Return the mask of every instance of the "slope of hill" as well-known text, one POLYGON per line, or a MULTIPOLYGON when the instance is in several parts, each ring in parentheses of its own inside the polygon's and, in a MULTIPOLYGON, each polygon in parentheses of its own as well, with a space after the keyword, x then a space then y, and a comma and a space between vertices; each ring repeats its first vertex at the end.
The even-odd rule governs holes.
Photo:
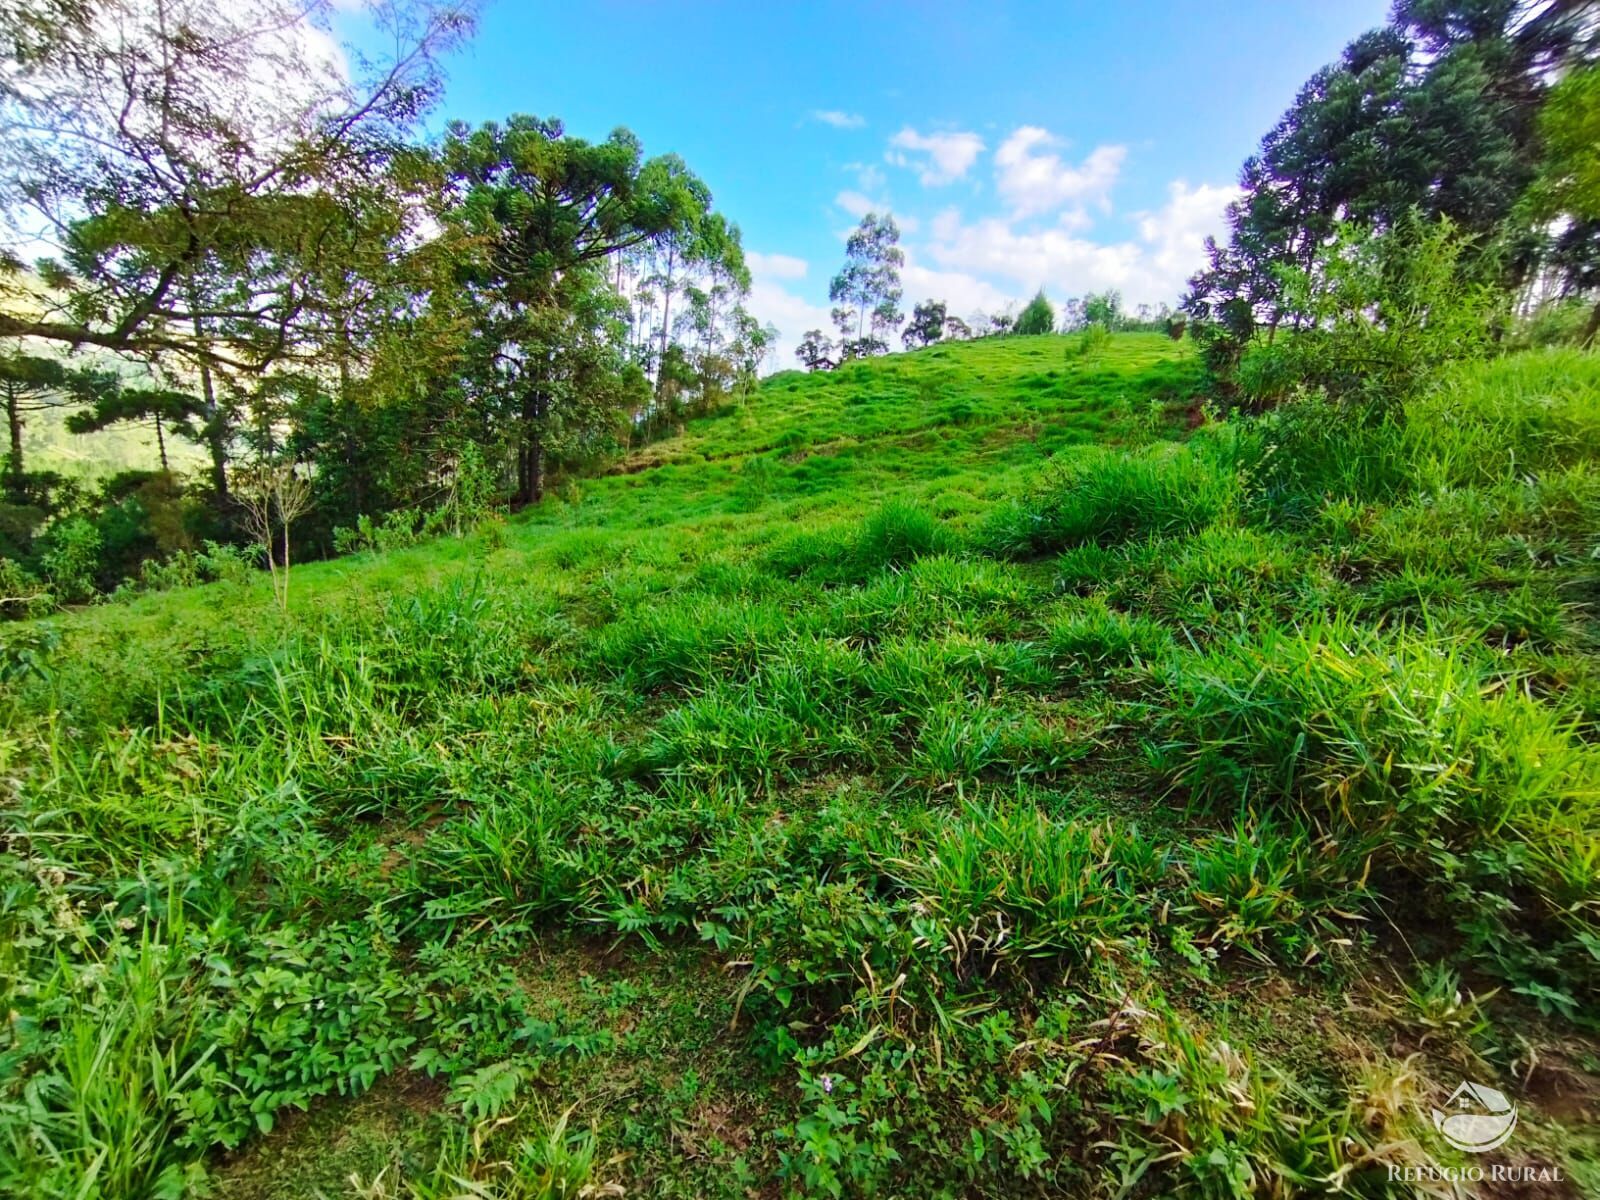
POLYGON ((1600 592, 1600 359, 1531 353, 1457 370, 1400 421, 1366 424, 1309 401, 1254 423, 1203 421, 1199 371, 1184 345, 1124 334, 1097 353, 1059 336, 980 341, 767 381, 747 407, 706 418, 522 517, 463 539, 296 568, 291 615, 277 618, 264 582, 158 594, 4 631, 3 979, 12 1018, 0 1099, 0 1179, 30 1194, 176 1195, 206 1175, 224 1196, 1268 1195, 1395 1192, 1394 1173, 1481 1167, 1559 1175, 1572 1196, 1600 1187, 1594 994, 1600 975, 1600 761, 1594 603, 1600 592), (1465 1078, 1503 1087, 1521 1106, 1515 1139, 1478 1158, 1442 1142, 1426 1114, 1465 1078))

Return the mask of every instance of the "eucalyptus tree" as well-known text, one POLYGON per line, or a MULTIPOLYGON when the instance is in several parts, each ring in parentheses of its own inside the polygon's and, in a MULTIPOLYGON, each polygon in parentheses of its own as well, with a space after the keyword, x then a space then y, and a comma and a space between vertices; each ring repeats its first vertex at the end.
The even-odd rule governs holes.
POLYGON ((751 286, 751 276, 744 259, 740 229, 719 213, 709 212, 685 235, 665 239, 670 250, 678 246, 682 271, 680 288, 684 301, 671 328, 673 339, 668 338, 665 304, 672 296, 665 294, 659 357, 656 366, 656 405, 668 423, 676 419, 680 393, 697 391, 699 405, 711 404, 730 389, 738 369, 736 362, 743 307, 751 286))
POLYGON ((840 358, 847 359, 883 353, 888 349, 888 337, 902 320, 900 270, 906 259, 899 245, 900 231, 892 216, 867 213, 847 241, 845 265, 830 283, 829 297, 834 306, 831 314, 840 335, 840 358))

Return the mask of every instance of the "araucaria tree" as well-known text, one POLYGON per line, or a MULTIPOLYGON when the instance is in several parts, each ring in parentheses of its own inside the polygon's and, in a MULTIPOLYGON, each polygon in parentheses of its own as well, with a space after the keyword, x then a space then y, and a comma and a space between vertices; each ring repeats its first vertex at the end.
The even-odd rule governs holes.
POLYGON ((479 249, 462 260, 457 279, 466 296, 474 360, 496 422, 514 447, 516 470, 515 503, 535 502, 543 495, 547 453, 558 438, 582 440, 616 417, 630 388, 637 394, 644 380, 637 371, 629 384, 625 312, 604 270, 607 259, 649 242, 688 242, 709 216, 710 193, 675 155, 644 160, 636 137, 620 128, 599 144, 567 137, 560 121, 515 115, 504 124, 451 125, 439 157, 446 177, 443 217, 479 249))
POLYGON ((355 248, 345 234, 375 194, 395 210, 408 207, 394 166, 415 153, 405 145, 410 128, 439 91, 438 62, 472 27, 467 9, 448 0, 380 0, 367 10, 393 51, 379 59, 325 53, 332 5, 325 0, 100 0, 12 0, 4 6, 8 41, 0 99, 0 202, 6 227, 27 239, 0 253, 0 337, 31 339, 29 345, 110 354, 158 377, 159 389, 103 393, 75 429, 136 421, 154 428, 159 443, 169 422, 203 442, 211 459, 210 502, 225 521, 231 512, 228 471, 252 396, 279 366, 340 376, 338 361, 350 362, 352 335, 370 289, 346 284, 376 263, 401 261, 412 248, 396 237, 355 248), (41 242, 47 254, 29 271, 20 253, 38 254, 41 242))
POLYGON ((868 213, 847 241, 845 265, 830 283, 829 298, 833 302, 832 317, 840 334, 840 359, 848 359, 886 353, 889 339, 903 318, 899 305, 903 294, 899 272, 906 259, 898 244, 900 232, 892 216, 868 213))
MULTIPOLYGON (((1553 80, 1592 51, 1597 28, 1590 4, 1529 5, 1521 0, 1398 0, 1390 23, 1351 42, 1339 60, 1314 75, 1241 171, 1242 196, 1228 209, 1229 238, 1208 243, 1209 265, 1194 277, 1182 305, 1210 363, 1225 384, 1253 337, 1271 341, 1282 328, 1304 329, 1312 317, 1285 287, 1285 280, 1315 269, 1325 250, 1351 224, 1380 237, 1416 218, 1425 226, 1442 218, 1477 247, 1458 264, 1466 272, 1488 272, 1510 290, 1557 266, 1540 232, 1519 219, 1523 197, 1540 169, 1540 112, 1553 80)), ((1600 251, 1580 238, 1568 249, 1580 260, 1600 251)), ((1581 276, 1585 264, 1567 262, 1558 269, 1581 276)))
POLYGON ((23 433, 29 414, 94 401, 97 396, 112 386, 112 379, 104 373, 69 367, 59 359, 13 352, 0 354, 0 403, 4 406, 8 437, 4 476, 4 491, 16 502, 26 490, 23 433))
MULTIPOLYGON (((29 501, 31 529, 68 519, 63 503, 22 464, 24 421, 42 405, 70 404, 69 431, 136 425, 153 433, 175 529, 243 540, 259 497, 233 496, 233 482, 259 482, 240 460, 296 462, 296 557, 334 548, 338 530, 396 510, 462 527, 463 463, 472 463, 473 510, 540 499, 549 468, 574 468, 748 389, 774 335, 743 308, 751 284, 737 226, 712 211, 707 188, 674 155, 646 159, 625 129, 596 144, 567 136, 558 121, 521 117, 475 129, 451 124, 440 146, 421 145, 415 127, 441 89, 440 59, 470 31, 472 0, 365 0, 360 18, 385 56, 333 49, 335 0, 0 0, 0 227, 16 239, 0 249, 0 389, 9 428, 6 488, 29 501), (198 443, 211 462, 194 481, 168 471, 170 433, 198 443)), ((7 544, 19 570, 42 570, 28 537, 7 544)), ((111 530, 119 538, 172 551, 177 541, 111 530)), ((86 529, 101 516, 75 501, 86 529)))
POLYGON ((347 78, 332 56, 318 56, 300 33, 306 22, 324 21, 332 4, 294 0, 99 0, 10 0, 5 11, 9 50, 0 101, 0 204, 9 225, 53 250, 38 272, 45 289, 27 286, 17 254, 9 254, 9 285, 0 296, 0 334, 142 355, 175 354, 190 363, 258 371, 300 348, 303 317, 316 294, 322 256, 334 249, 323 235, 354 189, 390 159, 403 132, 438 89, 436 61, 471 25, 462 8, 429 0, 392 0, 374 10, 396 46, 393 57, 347 78))

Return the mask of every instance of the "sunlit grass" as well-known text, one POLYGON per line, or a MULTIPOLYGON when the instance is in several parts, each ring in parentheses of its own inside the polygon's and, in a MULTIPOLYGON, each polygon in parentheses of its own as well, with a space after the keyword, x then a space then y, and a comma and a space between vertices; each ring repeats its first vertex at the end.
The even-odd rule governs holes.
MULTIPOLYGON (((208 1171, 245 1195, 293 1194, 288 1175, 225 1164, 218 1147, 277 1155, 284 1115, 386 1088, 423 1096, 392 1159, 371 1161, 376 1133, 305 1150, 348 1195, 553 1195, 615 1183, 639 1194, 739 1196, 772 1184, 804 1194, 1118 1194, 1289 1194, 1339 1179, 1380 1188, 1387 1163, 1415 1159, 1417 1071, 1338 996, 1379 972, 1420 978, 1396 1020, 1506 1057, 1494 1023, 1589 1036, 1600 859, 1594 548, 1600 541, 1600 368, 1591 356, 1530 354, 1461 370, 1396 424, 1304 405, 1254 424, 1195 423, 1196 364, 1167 338, 1125 334, 1089 358, 1064 337, 981 341, 767 382, 748 405, 699 420, 600 477, 563 481, 547 505, 463 538, 298 567, 291 612, 278 616, 264 579, 151 594, 3 631, 0 983, 12 1018, 0 1050, 0 1182, 22 1195, 173 1195, 208 1171), (1437 962, 1493 979, 1465 1018, 1437 962), (1265 1035, 1254 1048, 1227 1027, 1237 993, 1265 1035), (1275 1036, 1300 1002, 1320 1006, 1299 1042, 1275 1036)), ((1553 1155, 1565 1136, 1530 1107, 1524 1121, 1553 1155)))

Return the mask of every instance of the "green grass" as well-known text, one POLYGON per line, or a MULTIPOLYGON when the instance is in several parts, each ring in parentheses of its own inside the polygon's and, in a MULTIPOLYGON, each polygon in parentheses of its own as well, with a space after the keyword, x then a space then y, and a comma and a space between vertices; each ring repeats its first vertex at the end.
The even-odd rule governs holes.
POLYGON ((0 629, 0 985, 10 1017, 0 1043, 0 1189, 36 1196, 394 1197, 1191 1195, 1393 1194, 1388 1167, 1461 1160, 1434 1136, 1426 1114, 1463 1076, 1503 1085, 1523 1106, 1511 1163, 1558 1164, 1577 1187, 1595 1187, 1600 1146, 1575 1109, 1541 1097, 1600 1092, 1592 999, 1600 977, 1600 763, 1595 612, 1600 516, 1600 359, 1536 352, 1452 372, 1399 422, 1300 404, 1253 423, 1195 423, 1200 375, 1186 348, 1159 336, 1117 335, 1088 355, 1070 337, 985 340, 767 381, 749 404, 700 420, 595 478, 565 481, 548 505, 468 537, 297 567, 291 613, 280 618, 263 579, 173 590, 0 629))

